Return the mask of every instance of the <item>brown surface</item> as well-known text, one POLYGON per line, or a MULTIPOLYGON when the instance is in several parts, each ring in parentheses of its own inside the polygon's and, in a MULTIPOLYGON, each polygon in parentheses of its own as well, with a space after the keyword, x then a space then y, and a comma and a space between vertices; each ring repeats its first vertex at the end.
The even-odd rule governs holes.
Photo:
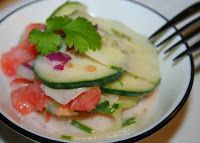
POLYGON ((0 0, 0 9, 7 7, 8 5, 18 0, 0 0))

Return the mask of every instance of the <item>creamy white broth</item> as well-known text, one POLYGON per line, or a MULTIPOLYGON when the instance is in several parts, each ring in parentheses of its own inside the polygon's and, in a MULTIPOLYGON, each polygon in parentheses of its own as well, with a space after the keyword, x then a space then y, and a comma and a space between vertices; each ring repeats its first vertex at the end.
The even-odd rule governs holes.
POLYGON ((38 113, 32 113, 28 115, 24 116, 21 116, 20 121, 21 124, 25 127, 27 127, 39 134, 44 134, 49 137, 61 138, 61 135, 68 135, 73 136, 73 140, 90 140, 92 141, 119 137, 120 136, 125 136, 131 134, 136 133, 141 130, 148 124, 149 124, 149 119, 151 118, 151 114, 156 104, 156 96, 157 95, 154 94, 147 96, 140 100, 140 102, 134 107, 127 109, 122 112, 122 118, 126 119, 130 117, 136 117, 136 123, 133 124, 123 128, 116 130, 113 126, 115 125, 115 121, 111 116, 95 113, 91 113, 89 116, 87 112, 76 118, 79 121, 89 126, 95 130, 94 134, 89 134, 82 131, 74 127, 70 124, 72 120, 70 117, 53 117, 49 122, 45 122, 44 116, 38 113))

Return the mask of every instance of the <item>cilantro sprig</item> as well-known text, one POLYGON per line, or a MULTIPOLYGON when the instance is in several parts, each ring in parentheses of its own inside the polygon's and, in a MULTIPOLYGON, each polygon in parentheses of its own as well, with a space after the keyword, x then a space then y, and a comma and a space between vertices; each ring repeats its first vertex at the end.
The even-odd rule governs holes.
POLYGON ((49 18, 46 20, 46 30, 49 31, 63 30, 67 24, 71 23, 72 21, 72 19, 66 16, 61 17, 60 15, 59 17, 55 17, 49 18))
POLYGON ((74 46, 75 50, 76 51, 82 53, 83 53, 90 49, 94 51, 100 48, 101 44, 101 38, 97 32, 94 26, 88 20, 84 18, 78 17, 78 18, 71 22, 72 23, 67 24, 65 28, 64 27, 64 31, 66 35, 65 41, 68 46, 70 47, 74 46))
POLYGON ((61 37, 58 35, 54 33, 50 32, 42 32, 38 30, 35 30, 35 29, 31 31, 29 40, 30 40, 31 43, 36 45, 36 50, 42 55, 47 55, 49 53, 56 52, 60 47, 61 41, 61 37))
POLYGON ((96 29, 94 25, 86 19, 81 17, 79 17, 74 20, 66 16, 62 16, 64 17, 52 17, 47 19, 46 24, 46 31, 42 32, 38 30, 34 30, 30 33, 29 38, 31 43, 36 45, 36 50, 42 55, 46 55, 50 53, 58 51, 62 41, 63 40, 67 46, 67 47, 72 48, 72 46, 75 50, 75 51, 80 53, 84 53, 89 50, 89 49, 94 51, 100 48, 101 46, 101 38, 96 29), (55 32, 62 31, 64 33, 64 37, 62 34, 62 36, 55 32))

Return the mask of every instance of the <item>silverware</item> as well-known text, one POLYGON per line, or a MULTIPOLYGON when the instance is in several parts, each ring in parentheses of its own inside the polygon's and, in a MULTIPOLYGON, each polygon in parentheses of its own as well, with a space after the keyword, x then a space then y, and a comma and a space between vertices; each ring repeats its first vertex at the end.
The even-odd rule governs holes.
MULTIPOLYGON (((182 39, 178 41, 168 48, 164 53, 167 53, 179 45, 186 42, 194 37, 199 34, 200 34, 200 16, 199 16, 195 18, 191 21, 186 24, 163 40, 156 44, 155 43, 160 37, 163 33, 167 31, 169 28, 174 26, 188 18, 188 17, 195 16, 195 14, 200 14, 200 2, 197 2, 195 3, 184 10, 178 14, 173 18, 165 24, 155 32, 149 37, 149 40, 157 46, 155 47, 159 47, 170 40, 171 40, 177 35, 181 35, 182 37, 182 39)), ((176 60, 184 56, 192 53, 198 49, 200 49, 200 37, 198 37, 198 40, 192 45, 187 49, 175 57, 173 60, 176 60)))

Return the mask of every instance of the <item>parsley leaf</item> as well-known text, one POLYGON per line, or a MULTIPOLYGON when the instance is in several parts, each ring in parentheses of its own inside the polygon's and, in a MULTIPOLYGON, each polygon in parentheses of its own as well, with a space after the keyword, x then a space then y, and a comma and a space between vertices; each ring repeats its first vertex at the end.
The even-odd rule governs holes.
POLYGON ((90 49, 94 51, 100 48, 101 46, 101 38, 97 31, 96 30, 95 26, 93 26, 91 22, 84 18, 79 17, 74 20, 66 16, 62 16, 64 17, 52 17, 47 19, 46 24, 46 31, 42 32, 38 30, 32 30, 32 31, 29 36, 29 39, 32 44, 36 45, 36 50, 42 55, 46 55, 50 53, 58 51, 60 46, 61 46, 61 41, 64 40, 64 41, 69 48, 70 48, 74 47, 75 51, 80 53, 84 53, 88 50, 90 49), (64 36, 58 35, 60 34, 55 32, 60 31, 64 32, 64 36))
POLYGON ((51 17, 47 19, 46 24, 46 30, 49 31, 53 31, 60 30, 64 29, 64 28, 67 24, 72 22, 72 19, 68 18, 70 17, 62 16, 64 17, 58 16, 60 17, 51 17))
POLYGON ((61 43, 61 37, 58 35, 54 33, 50 32, 42 32, 38 30, 32 30, 29 36, 29 39, 31 43, 36 45, 36 50, 42 55, 46 55, 53 52, 57 51, 60 47, 61 43))
POLYGON ((94 51, 100 48, 101 46, 101 38, 100 36, 91 22, 90 23, 87 19, 80 17, 79 17, 75 19, 75 20, 68 24, 64 27, 64 31, 66 35, 65 39, 65 43, 71 48, 72 47, 74 47, 75 51, 81 53, 83 53, 90 49, 94 51))

